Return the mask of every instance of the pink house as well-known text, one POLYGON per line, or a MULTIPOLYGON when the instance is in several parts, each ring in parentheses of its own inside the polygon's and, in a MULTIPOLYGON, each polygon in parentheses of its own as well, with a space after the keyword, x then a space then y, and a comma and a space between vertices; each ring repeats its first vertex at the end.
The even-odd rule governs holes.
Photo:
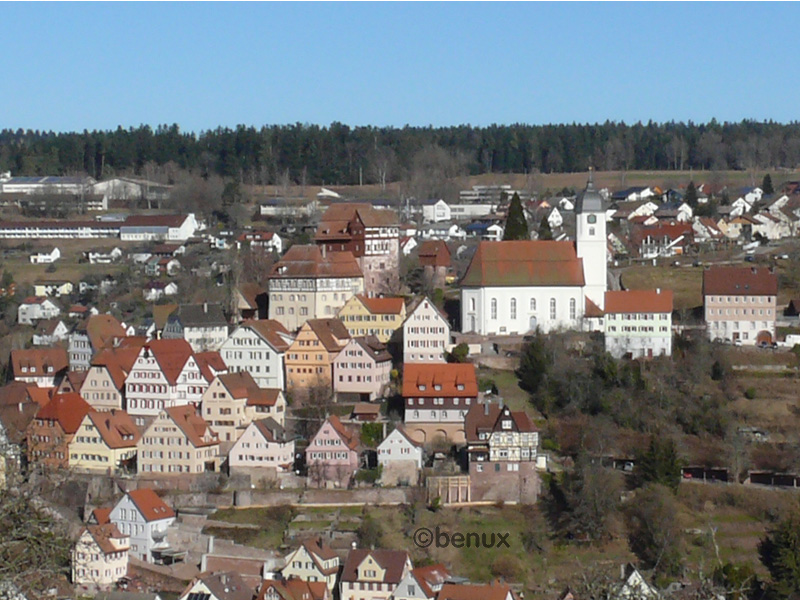
POLYGON ((392 364, 391 357, 385 346, 374 336, 352 338, 333 361, 333 382, 334 392, 339 396, 346 394, 357 394, 359 400, 369 401, 382 396, 385 386, 389 384, 392 364))
POLYGON ((253 478, 261 480, 273 480, 280 474, 291 472, 294 462, 295 440, 289 437, 281 424, 269 417, 264 419, 252 421, 232 447, 228 455, 228 462, 231 473, 239 473, 248 474, 253 478))
POLYGON ((314 486, 339 487, 346 487, 358 468, 359 464, 359 439, 357 433, 350 431, 344 427, 338 417, 334 415, 327 419, 310 442, 305 452, 309 483, 314 486))

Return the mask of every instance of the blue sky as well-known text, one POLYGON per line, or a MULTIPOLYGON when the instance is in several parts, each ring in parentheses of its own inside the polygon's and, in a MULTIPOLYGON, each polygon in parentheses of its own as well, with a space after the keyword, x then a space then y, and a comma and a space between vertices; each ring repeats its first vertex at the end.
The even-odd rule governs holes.
POLYGON ((639 121, 772 119, 783 122, 799 119, 800 55, 785 33, 800 17, 799 3, 265 3, 33 3, 3 4, 4 33, 0 39, 4 70, 0 109, 0 128, 28 128, 67 131, 178 123, 183 130, 196 132, 219 126, 341 122, 353 125, 429 125, 600 122, 607 120, 639 121))

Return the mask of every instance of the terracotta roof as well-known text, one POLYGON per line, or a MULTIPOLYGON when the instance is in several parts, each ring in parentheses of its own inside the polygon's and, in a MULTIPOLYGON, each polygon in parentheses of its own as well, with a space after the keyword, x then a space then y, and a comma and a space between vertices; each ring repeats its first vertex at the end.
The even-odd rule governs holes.
POLYGON ((260 285, 256 283, 248 282, 239 284, 238 291, 242 298, 250 309, 258 309, 258 296, 266 293, 266 290, 260 285))
POLYGON ((192 349, 188 342, 182 339, 161 339, 151 341, 145 344, 141 349, 140 354, 150 352, 155 358, 168 381, 173 385, 177 383, 177 379, 186 363, 193 353, 192 349))
POLYGON ((404 367, 402 393, 403 397, 477 397, 478 390, 475 367, 473 364, 465 363, 426 364, 420 363, 406 363, 404 367))
POLYGON ((153 320, 157 329, 159 330, 163 329, 170 315, 178 309, 178 304, 163 304, 161 305, 154 305, 152 308, 153 320))
POLYGON ((538 431, 529 416, 523 411, 512 411, 506 406, 501 407, 498 403, 490 402, 473 404, 468 411, 465 420, 465 434, 468 442, 480 442, 479 432, 490 432, 502 429, 499 422, 502 417, 510 417, 513 422, 513 430, 522 433, 529 433, 538 431))
POLYGON ((56 391, 56 387, 45 387, 41 388, 33 384, 29 384, 28 391, 29 397, 41 407, 42 407, 49 403, 56 391))
POLYGON ((451 576, 450 571, 442 564, 436 564, 428 566, 415 568, 411 570, 411 574, 417 581, 428 598, 433 598, 436 594, 432 587, 438 587, 443 585, 451 576))
POLYGON ((397 315, 401 314, 404 306, 404 299, 399 297, 373 298, 361 295, 356 296, 371 314, 393 314, 397 315))
POLYGON ((29 296, 24 299, 21 304, 28 305, 41 304, 48 300, 48 298, 44 296, 29 296))
POLYGON ((110 523, 111 508, 103 507, 98 507, 93 510, 91 514, 91 519, 100 525, 110 523))
POLYGON ((179 227, 187 220, 187 215, 176 214, 178 215, 132 215, 127 217, 120 227, 179 227))
MULTIPOLYGON (((108 371, 117 389, 120 390, 124 387, 126 377, 131 370, 141 350, 143 343, 131 344, 115 348, 108 348, 100 351, 93 359, 91 365, 93 367, 105 367, 108 371)), ((127 337, 128 342, 134 341, 127 337)))
POLYGON ((283 336, 291 337, 290 333, 280 322, 270 319, 265 319, 261 320, 248 320, 243 322, 241 326, 249 328, 253 330, 272 346, 278 352, 285 352, 289 347, 289 345, 283 336))
POLYGON ((458 584, 446 583, 442 588, 437 597, 437 600, 504 600, 510 595, 516 599, 516 596, 509 585, 497 583, 489 584, 458 584))
POLYGON ((142 435, 132 419, 126 411, 113 409, 109 411, 90 411, 87 416, 92 422, 104 442, 109 448, 114 449, 135 447, 142 435))
POLYGON ((54 377, 67 371, 69 364, 67 352, 64 348, 56 347, 52 348, 45 348, 21 350, 21 349, 11 351, 10 361, 12 366, 12 371, 15 377, 35 377, 50 376, 54 377))
POLYGON ((221 355, 218 351, 197 352, 194 356, 195 360, 203 376, 209 384, 219 373, 227 372, 227 367, 221 355))
POLYGON ((275 406, 283 390, 276 388, 259 388, 259 392, 250 395, 247 401, 247 406, 275 406))
POLYGON ((376 416, 380 414, 380 405, 367 402, 357 402, 354 406, 351 413, 353 416, 360 415, 369 415, 376 416))
POLYGON ((350 338, 350 334, 340 319, 329 319, 310 319, 303 325, 309 327, 316 335, 325 348, 330 352, 339 352, 346 344, 350 338))
MULTIPOLYGON (((301 544, 306 550, 315 560, 327 561, 335 559, 338 559, 338 555, 330 547, 320 540, 314 539, 305 541, 301 544)), ((320 563, 317 563, 318 568, 326 572, 320 563)), ((332 570, 338 571, 338 566, 332 570)))
POLYGON ((194 586, 197 581, 202 581, 207 588, 212 593, 212 597, 218 600, 252 600, 255 593, 256 584, 252 586, 240 573, 233 571, 218 573, 203 573, 193 580, 181 595, 180 598, 185 600, 190 589, 194 586))
POLYGON ((729 295, 776 296, 778 292, 778 277, 766 267, 713 266, 703 272, 703 295, 729 295))
POLYGON ((127 333, 118 320, 110 314, 97 314, 89 317, 86 323, 86 332, 90 339, 93 348, 97 349, 106 347, 113 344, 115 339, 126 337, 127 333))
POLYGON ((584 316, 588 318, 595 318, 602 317, 604 314, 603 310, 598 307, 589 297, 585 297, 585 307, 584 316))
POLYGON ((53 397, 48 404, 41 408, 37 413, 35 418, 43 420, 57 421, 65 433, 70 435, 76 432, 85 416, 91 410, 91 406, 77 393, 69 393, 65 394, 58 394, 53 397))
POLYGON ((404 425, 398 423, 396 429, 410 444, 416 447, 423 447, 423 442, 418 442, 411 438, 406 431, 404 425))
POLYGON ((175 517, 175 513, 173 509, 166 504, 163 499, 158 496, 153 489, 146 488, 133 490, 128 492, 128 495, 146 521, 148 522, 175 517))
POLYGON ((84 528, 91 536, 103 553, 106 554, 127 550, 130 544, 122 544, 122 540, 129 540, 128 536, 123 535, 114 523, 108 523, 99 525, 88 525, 84 528), (111 541, 115 539, 117 543, 111 541))
POLYGON ((338 239, 349 235, 348 224, 356 218, 362 222, 365 227, 380 227, 395 226, 399 223, 397 216, 393 211, 376 209, 372 204, 361 203, 349 203, 331 204, 322 216, 314 240, 338 239))
POLYGON ((273 443, 282 443, 288 441, 286 437, 286 432, 284 428, 269 416, 268 418, 252 421, 257 429, 268 442, 273 443))
POLYGON ((270 278, 354 278, 363 277, 363 274, 354 255, 350 252, 327 252, 324 257, 319 247, 315 245, 294 245, 286 253, 272 268, 270 278))
POLYGON ((633 244, 638 248, 648 236, 654 238, 665 238, 671 241, 677 240, 683 236, 685 241, 689 242, 693 240, 693 229, 691 223, 669 222, 660 222, 651 226, 638 226, 634 227, 630 237, 633 244))
POLYGON ((0 404, 0 427, 5 433, 8 440, 11 444, 20 445, 25 441, 28 427, 41 407, 35 402, 27 398, 13 404, 0 404))
POLYGON ((359 437, 357 432, 349 430, 341 422, 338 416, 332 414, 327 420, 338 434, 347 447, 352 450, 356 449, 359 443, 359 437))
POLYGON ((196 408, 191 405, 186 405, 167 408, 165 410, 170 417, 184 434, 194 447, 203 447, 217 445, 219 441, 217 434, 211 430, 207 422, 197 412, 196 408))
POLYGON ((420 244, 418 252, 420 266, 447 267, 451 267, 451 254, 447 245, 444 241, 434 240, 427 240, 420 244))
POLYGON ((673 292, 669 290, 625 290, 621 291, 605 291, 605 314, 634 313, 672 313, 673 307, 673 292))
POLYGON ((272 589, 283 600, 323 600, 329 596, 327 586, 325 582, 307 582, 297 578, 289 578, 291 579, 279 581, 271 579, 265 579, 262 583, 256 600, 265 600, 268 594, 272 589))
POLYGON ((245 399, 259 391, 259 388, 252 376, 248 371, 242 371, 240 372, 222 374, 217 376, 217 380, 224 386, 233 399, 245 399))
POLYGON ((384 569, 385 573, 382 582, 398 584, 401 581, 406 563, 410 561, 408 553, 404 551, 380 549, 376 550, 356 549, 350 551, 344 564, 341 576, 341 581, 352 582, 358 582, 358 567, 369 555, 384 569))
POLYGON ((577 256, 574 244, 570 242, 548 241, 502 241, 500 242, 480 242, 461 284, 466 287, 503 286, 584 286, 584 277, 582 260, 577 256))

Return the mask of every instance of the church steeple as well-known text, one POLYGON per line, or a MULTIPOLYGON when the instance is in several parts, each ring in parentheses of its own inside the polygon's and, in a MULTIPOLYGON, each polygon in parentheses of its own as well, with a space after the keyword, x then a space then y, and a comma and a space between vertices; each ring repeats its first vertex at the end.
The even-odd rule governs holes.
POLYGON ((604 295, 607 288, 607 249, 605 209, 603 197, 594 189, 593 170, 590 167, 586 187, 576 202, 576 249, 578 255, 583 261, 585 286, 584 293, 595 304, 602 309, 604 305, 604 295))

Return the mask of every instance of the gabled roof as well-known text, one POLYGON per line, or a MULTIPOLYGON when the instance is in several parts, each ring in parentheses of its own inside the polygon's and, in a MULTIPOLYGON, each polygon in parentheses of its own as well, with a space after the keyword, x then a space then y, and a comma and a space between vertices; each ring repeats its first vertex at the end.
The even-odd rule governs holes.
POLYGON ((64 322, 58 318, 53 318, 51 319, 42 320, 37 323, 35 328, 35 332, 37 335, 52 336, 55 332, 56 328, 64 322))
POLYGON ((363 277, 363 274, 354 255, 350 252, 323 252, 317 245, 294 245, 286 253, 272 268, 270 278, 354 278, 363 277))
POLYGON ((221 374, 217 376, 217 380, 224 386, 232 398, 237 399, 246 399, 253 395, 258 394, 259 388, 249 371, 240 371, 240 372, 221 374))
POLYGON ((100 314, 90 316, 86 322, 86 332, 94 349, 103 348, 113 344, 114 339, 126 337, 127 333, 120 322, 113 316, 109 314, 100 314))
POLYGON ((451 576, 450 571, 442 564, 436 564, 412 569, 410 573, 414 577, 421 587, 423 591, 428 598, 433 598, 436 593, 432 588, 442 586, 451 576))
MULTIPOLYGON (((411 438, 406 431, 405 427, 401 424, 398 424, 395 430, 400 435, 409 442, 412 446, 421 448, 424 445, 420 442, 418 442, 411 438)), ((387 434, 387 438, 389 437, 387 434)))
POLYGON ((164 409, 172 420, 184 434, 189 442, 196 448, 217 445, 219 441, 217 434, 211 430, 207 422, 197 413, 197 409, 191 405, 185 405, 183 406, 177 406, 164 409), (208 440, 204 439, 207 435, 210 436, 208 440))
POLYGON ((312 330, 328 352, 339 352, 351 337, 347 329, 341 320, 328 318, 329 319, 309 319, 304 325, 312 330))
POLYGON ((38 419, 58 422, 65 433, 71 435, 77 431, 82 421, 86 415, 91 410, 91 406, 83 400, 83 399, 78 393, 71 393, 54 395, 50 402, 40 409, 37 413, 35 418, 38 419))
POLYGON ((383 582, 396 584, 401 581, 406 563, 410 561, 408 553, 404 551, 380 549, 375 550, 355 549, 350 551, 344 564, 341 576, 341 581, 353 582, 358 581, 358 568, 369 555, 385 570, 383 582))
POLYGON ((703 271, 703 295, 727 295, 776 296, 778 292, 778 279, 776 274, 767 268, 762 267, 713 266, 703 271))
POLYGON ((326 420, 337 433, 348 448, 352 450, 356 449, 359 443, 359 437, 357 433, 346 428, 341 422, 338 416, 332 415, 326 420))
POLYGON ((666 313, 671 314, 673 309, 673 290, 658 289, 656 290, 633 290, 611 291, 605 292, 604 314, 637 313, 666 313))
POLYGON ((250 282, 239 284, 238 291, 241 298, 247 306, 247 308, 253 309, 257 309, 259 305, 258 297, 267 294, 266 290, 260 285, 258 283, 250 282))
POLYGON ((127 494, 130 498, 141 514, 147 522, 175 517, 175 513, 173 509, 166 504, 163 499, 158 496, 155 491, 149 488, 142 488, 130 491, 127 494))
POLYGON ((391 355, 384 344, 379 341, 376 336, 354 337, 352 341, 360 346, 368 356, 372 358, 377 363, 391 361, 391 355))
MULTIPOLYGON (((25 441, 27 429, 33 419, 41 407, 38 403, 26 397, 21 397, 16 402, 0 403, 0 430, 5 431, 6 437, 11 444, 20 445, 25 441)), ((19 384, 22 382, 13 382, 5 387, 7 388, 12 385, 19 384)))
POLYGON ((447 245, 444 241, 436 240, 428 240, 422 242, 419 247, 418 254, 420 266, 447 267, 451 267, 451 254, 447 245))
POLYGON ((50 299, 44 296, 28 296, 22 301, 21 305, 35 305, 42 304, 46 302, 53 303, 50 299))
POLYGON ((167 380, 173 385, 177 383, 177 380, 184 366, 193 353, 192 349, 188 342, 182 339, 161 339, 150 341, 143 346, 140 352, 146 355, 149 353, 155 358, 167 380))
POLYGON ((475 366, 469 363, 448 363, 442 364, 406 363, 404 367, 402 393, 403 397, 477 397, 478 389, 475 366))
POLYGON ((288 349, 290 344, 286 341, 285 337, 291 337, 290 332, 278 321, 271 319, 265 319, 261 320, 247 320, 242 323, 240 327, 247 327, 255 332, 278 352, 284 352, 288 349))
POLYGON ((178 310, 179 304, 163 304, 161 305, 156 305, 152 307, 153 319, 157 329, 163 329, 170 315, 178 310))
POLYGON ((506 286, 584 286, 583 261, 577 257, 574 243, 564 241, 526 241, 480 242, 461 284, 465 287, 506 286))
POLYGON ((603 317, 604 313, 602 309, 600 309, 589 297, 585 297, 585 307, 584 316, 588 318, 596 318, 603 317))
POLYGON ((400 297, 386 297, 382 298, 372 297, 368 297, 364 295, 357 295, 358 300, 363 304, 371 314, 389 314, 400 315, 404 307, 404 299, 400 297))
POLYGON ((69 365, 67 351, 59 346, 54 348, 22 349, 11 350, 10 360, 14 377, 32 377, 55 376, 66 371, 69 365), (26 372, 21 371, 25 368, 26 372))
POLYGON ((217 303, 204 303, 200 304, 181 304, 177 312, 177 316, 184 327, 218 327, 227 326, 227 321, 225 318, 221 305, 217 303))
POLYGON ((193 598, 193 594, 187 595, 189 591, 198 581, 202 581, 205 586, 212 594, 216 600, 252 600, 255 593, 255 587, 249 584, 242 575, 234 571, 219 573, 202 573, 192 581, 180 597, 182 600, 199 600, 204 596, 198 593, 198 598, 193 598))
POLYGON ((358 218, 365 227, 380 227, 395 226, 399 223, 397 216, 393 211, 377 209, 369 203, 354 203, 348 202, 331 204, 322 216, 315 236, 315 240, 339 237, 347 233, 347 226, 353 219, 358 218))
POLYGON ((87 415, 106 445, 112 449, 135 447, 141 437, 141 433, 128 413, 122 410, 113 409, 109 411, 90 411, 87 415))
POLYGON ((286 432, 284 428, 272 418, 270 417, 264 419, 258 420, 252 422, 256 428, 266 441, 270 443, 282 443, 287 441, 286 436, 286 432))
POLYGON ((121 551, 121 549, 125 548, 130 545, 125 546, 121 545, 121 542, 128 539, 128 536, 124 535, 120 532, 115 524, 111 523, 94 525, 88 525, 84 528, 89 534, 104 554, 108 554, 121 551), (111 540, 117 540, 116 544, 111 540))
POLYGON ((449 325, 448 318, 436 304, 426 296, 424 296, 413 300, 407 310, 407 317, 406 321, 408 321, 417 309, 429 307, 439 315, 445 323, 449 325))
POLYGON ((500 419, 510 417, 513 423, 513 429, 520 433, 529 433, 538 431, 529 416, 523 411, 512 411, 506 406, 501 406, 497 403, 489 402, 473 404, 468 411, 465 420, 465 433, 467 441, 472 443, 480 441, 479 433, 490 433, 496 430, 501 430, 499 423, 500 419))
POLYGON ((307 582, 294 577, 289 579, 280 581, 271 579, 265 579, 262 583, 256 600, 265 600, 268 592, 273 589, 282 600, 322 600, 329 596, 326 582, 307 582))
POLYGON ((216 373, 227 372, 227 367, 218 351, 207 351, 194 354, 195 360, 204 378, 209 384, 216 377, 216 373))
POLYGON ((92 366, 105 367, 108 371, 117 389, 121 390, 124 385, 126 377, 131 370, 140 352, 143 343, 133 343, 142 341, 130 338, 126 338, 128 343, 120 347, 103 349, 99 353, 95 355, 91 363, 92 366))

